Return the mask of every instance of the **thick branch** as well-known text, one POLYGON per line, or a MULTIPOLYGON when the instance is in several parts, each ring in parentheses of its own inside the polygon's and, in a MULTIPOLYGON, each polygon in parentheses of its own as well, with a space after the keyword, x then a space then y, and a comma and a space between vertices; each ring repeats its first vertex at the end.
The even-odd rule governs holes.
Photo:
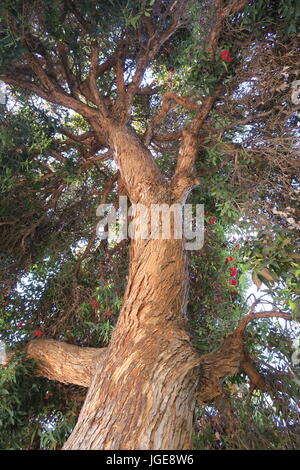
POLYGON ((87 118, 97 115, 97 110, 92 108, 62 91, 53 90, 49 93, 46 92, 34 82, 17 79, 11 76, 1 74, 0 79, 5 83, 16 86, 21 88, 32 92, 36 94, 47 101, 56 104, 72 109, 87 118))
POLYGON ((108 141, 109 147, 113 153, 115 161, 117 165, 128 194, 132 202, 137 203, 139 202, 147 205, 151 203, 157 203, 161 201, 162 197, 166 197, 167 186, 163 179, 162 174, 155 161, 151 153, 143 144, 132 130, 128 126, 117 123, 109 118, 100 120, 92 120, 91 123, 96 133, 101 132, 104 127, 108 135, 108 141))
POLYGON ((65 383, 70 383, 86 387, 89 387, 91 379, 94 373, 96 365, 99 367, 99 363, 104 362, 106 355, 106 348, 101 349, 93 348, 84 348, 54 340, 38 339, 30 342, 25 349, 29 357, 37 361, 37 375, 65 383))
POLYGON ((177 103, 178 104, 187 109, 192 110, 197 110, 201 107, 192 101, 190 101, 188 96, 186 97, 181 97, 171 92, 166 92, 163 97, 161 109, 160 111, 149 124, 145 140, 146 145, 148 145, 152 139, 153 129, 162 121, 169 111, 173 109, 177 103))
POLYGON ((251 382, 251 387, 257 387, 266 392, 267 387, 263 378, 256 369, 254 364, 245 350, 243 337, 245 329, 248 323, 254 320, 262 318, 282 318, 288 320, 292 320, 291 315, 280 312, 270 311, 256 313, 251 313, 247 315, 242 319, 237 328, 226 337, 221 345, 215 350, 208 354, 202 356, 200 369, 201 373, 201 379, 198 400, 199 404, 207 403, 212 401, 223 393, 222 386, 222 380, 226 377, 232 376, 236 374, 241 370, 247 374, 251 382))
POLYGON ((199 131, 211 110, 214 103, 218 97, 221 90, 219 87, 212 96, 205 97, 202 105, 198 107, 198 111, 195 117, 183 132, 183 141, 180 148, 175 173, 172 180, 173 192, 176 200, 182 199, 185 194, 195 185, 199 184, 199 181, 195 175, 193 175, 193 169, 199 146, 199 131))

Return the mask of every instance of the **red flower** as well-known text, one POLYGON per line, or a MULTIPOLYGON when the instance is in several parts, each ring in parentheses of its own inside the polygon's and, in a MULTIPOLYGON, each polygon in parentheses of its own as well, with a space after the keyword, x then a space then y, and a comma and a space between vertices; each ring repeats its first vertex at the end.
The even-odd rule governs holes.
POLYGON ((236 267, 232 267, 228 269, 230 269, 230 275, 231 277, 235 277, 237 273, 237 269, 236 267))
POLYGON ((231 262, 234 262, 235 260, 236 259, 231 256, 229 258, 230 263, 231 262))
POLYGON ((225 263, 226 265, 229 261, 229 258, 227 257, 226 256, 225 263))
POLYGON ((220 58, 225 61, 228 62, 232 62, 233 60, 233 59, 230 54, 230 51, 227 49, 220 52, 220 58))
POLYGON ((21 322, 17 324, 17 326, 18 328, 22 328, 24 325, 25 324, 21 322))
POLYGON ((235 295, 239 293, 235 290, 232 290, 231 294, 235 295))
POLYGON ((5 306, 9 305, 9 302, 8 301, 4 301, 3 304, 3 306, 5 306))
POLYGON ((211 225, 216 223, 217 219, 218 218, 212 218, 209 220, 209 224, 211 224, 211 225))
POLYGON ((174 70, 170 70, 169 72, 169 76, 167 78, 168 81, 172 80, 172 75, 176 72, 174 70))
POLYGON ((113 314, 110 310, 106 310, 103 312, 103 316, 104 316, 108 318, 112 316, 113 314))
POLYGON ((37 337, 40 337, 44 335, 43 331, 39 330, 35 330, 34 332, 33 330, 33 334, 37 337))
POLYGON ((229 283, 234 286, 238 285, 238 281, 235 279, 229 279, 229 283))
POLYGON ((236 251, 240 249, 241 247, 242 246, 238 244, 234 249, 236 251))
POLYGON ((100 304, 94 299, 93 298, 90 302, 91 306, 95 309, 99 309, 100 308, 100 304))

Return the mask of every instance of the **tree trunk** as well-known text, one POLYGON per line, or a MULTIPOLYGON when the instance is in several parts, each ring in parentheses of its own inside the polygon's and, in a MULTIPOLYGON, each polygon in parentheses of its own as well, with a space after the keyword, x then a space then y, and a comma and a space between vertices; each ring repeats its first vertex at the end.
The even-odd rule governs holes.
POLYGON ((191 345, 188 334, 184 331, 185 323, 184 317, 187 299, 187 273, 186 258, 182 240, 136 240, 132 242, 130 272, 122 310, 110 345, 107 349, 106 361, 99 362, 76 426, 63 449, 191 449, 192 422, 198 379, 199 357, 191 345))

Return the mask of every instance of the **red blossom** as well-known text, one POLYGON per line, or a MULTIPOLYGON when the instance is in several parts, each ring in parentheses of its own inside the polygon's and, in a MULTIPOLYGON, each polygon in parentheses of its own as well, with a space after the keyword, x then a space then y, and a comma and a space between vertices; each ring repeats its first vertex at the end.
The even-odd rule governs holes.
POLYGON ((235 279, 229 279, 229 284, 234 286, 238 285, 238 281, 235 279))
POLYGON ((209 220, 209 224, 213 225, 214 224, 216 223, 217 219, 218 218, 212 218, 209 220))
POLYGON ((174 70, 170 70, 169 72, 169 76, 167 78, 168 81, 172 80, 172 75, 176 72, 174 70))
POLYGON ((44 335, 43 331, 39 330, 34 330, 36 331, 33 331, 34 336, 39 337, 43 336, 44 335))
POLYGON ((232 62, 233 60, 233 59, 230 54, 230 52, 227 48, 226 50, 222 50, 220 53, 220 58, 225 61, 228 62, 232 62))
POLYGON ((4 301, 3 304, 3 306, 5 306, 9 305, 9 302, 8 301, 4 301))
POLYGON ((25 324, 21 322, 17 324, 17 326, 18 328, 22 328, 24 325, 25 324))
POLYGON ((229 261, 229 258, 227 257, 226 256, 225 263, 226 265, 229 261))
POLYGON ((231 294, 235 295, 239 293, 235 290, 232 290, 231 294))
POLYGON ((237 273, 237 269, 236 267, 232 267, 228 269, 230 269, 230 275, 231 277, 235 277, 237 273))
POLYGON ((103 316, 104 316, 108 318, 112 316, 113 314, 110 310, 106 310, 103 312, 103 316))
POLYGON ((90 305, 95 309, 99 309, 100 305, 95 299, 93 299, 90 301, 90 305))
POLYGON ((231 256, 229 258, 230 263, 231 262, 234 262, 235 260, 236 259, 231 256))

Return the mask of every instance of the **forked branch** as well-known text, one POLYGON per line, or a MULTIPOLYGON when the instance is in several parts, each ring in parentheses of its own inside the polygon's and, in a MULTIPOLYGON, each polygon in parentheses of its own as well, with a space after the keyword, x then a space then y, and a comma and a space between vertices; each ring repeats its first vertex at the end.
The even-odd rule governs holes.
POLYGON ((242 370, 250 379, 251 388, 257 387, 263 391, 267 391, 267 385, 264 379, 257 370, 254 363, 245 349, 244 338, 245 329, 249 322, 257 319, 266 318, 281 318, 287 320, 292 320, 291 315, 275 311, 267 311, 256 313, 250 313, 243 318, 236 329, 227 335, 222 344, 214 351, 201 357, 200 373, 201 373, 199 393, 198 396, 198 403, 202 404, 211 402, 223 394, 222 382, 225 377, 233 376, 242 370))

